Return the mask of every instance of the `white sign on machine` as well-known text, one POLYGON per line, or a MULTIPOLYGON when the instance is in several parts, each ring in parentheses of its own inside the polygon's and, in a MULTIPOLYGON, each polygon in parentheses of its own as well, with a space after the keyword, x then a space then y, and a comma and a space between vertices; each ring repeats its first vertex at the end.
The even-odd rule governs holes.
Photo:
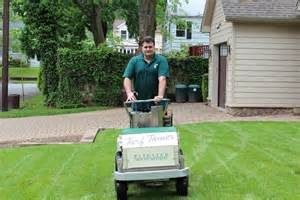
POLYGON ((155 133, 135 134, 123 135, 119 137, 118 144, 122 148, 123 154, 123 168, 125 169, 136 168, 149 167, 170 166, 174 166, 178 164, 178 136, 176 132, 165 132, 163 133, 155 133))

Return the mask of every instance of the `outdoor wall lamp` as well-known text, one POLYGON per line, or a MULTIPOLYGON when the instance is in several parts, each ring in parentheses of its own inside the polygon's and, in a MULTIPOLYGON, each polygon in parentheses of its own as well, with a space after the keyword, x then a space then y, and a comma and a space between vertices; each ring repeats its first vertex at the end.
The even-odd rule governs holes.
POLYGON ((205 46, 203 53, 203 57, 206 58, 212 57, 211 56, 211 50, 209 46, 207 46, 209 45, 205 46))

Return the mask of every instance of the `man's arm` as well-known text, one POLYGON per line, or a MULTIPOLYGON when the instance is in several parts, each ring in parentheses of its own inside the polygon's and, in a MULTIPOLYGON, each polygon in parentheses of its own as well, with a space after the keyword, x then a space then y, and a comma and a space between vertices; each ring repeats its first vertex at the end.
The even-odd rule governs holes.
POLYGON ((126 102, 128 101, 132 101, 136 100, 136 98, 133 92, 132 91, 132 83, 130 79, 126 77, 125 76, 123 83, 124 88, 126 92, 127 96, 126 102))
POLYGON ((163 99, 165 93, 166 87, 166 81, 167 83, 166 78, 165 76, 161 76, 157 79, 159 80, 158 91, 158 95, 154 97, 155 102, 156 101, 161 101, 159 100, 163 99))

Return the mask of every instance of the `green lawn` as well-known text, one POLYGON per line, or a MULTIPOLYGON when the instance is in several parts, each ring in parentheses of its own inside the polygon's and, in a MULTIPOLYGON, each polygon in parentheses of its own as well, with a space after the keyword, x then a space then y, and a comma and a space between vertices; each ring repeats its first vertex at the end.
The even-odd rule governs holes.
POLYGON ((63 109, 55 108, 51 108, 44 106, 43 102, 43 98, 45 98, 41 95, 38 95, 33 97, 22 102, 21 107, 20 109, 12 109, 7 112, 1 112, 0 110, 0 118, 8 118, 25 117, 34 116, 53 115, 75 113, 93 111, 107 109, 107 107, 99 106, 93 106, 77 108, 63 109))
MULTIPOLYGON (((40 70, 40 68, 34 68, 30 67, 22 68, 13 67, 9 67, 9 76, 10 78, 17 77, 26 77, 37 78, 40 70)), ((2 66, 0 69, 0 77, 2 77, 2 66)))
MULTIPOLYGON (((191 169, 189 194, 188 198, 176 197, 173 184, 165 187, 149 188, 133 185, 129 185, 129 200, 136 200, 158 200, 177 200, 181 199, 196 200, 205 199, 209 200, 260 199, 284 199, 291 200, 300 198, 300 123, 294 122, 228 122, 224 123, 212 123, 194 124, 179 126, 182 146, 185 154, 186 163, 191 169)), ((108 200, 115 199, 113 177, 115 144, 118 130, 108 130, 98 136, 94 144, 62 145, 52 145, 5 149, 0 149, 0 200, 15 199, 91 199, 108 200)))

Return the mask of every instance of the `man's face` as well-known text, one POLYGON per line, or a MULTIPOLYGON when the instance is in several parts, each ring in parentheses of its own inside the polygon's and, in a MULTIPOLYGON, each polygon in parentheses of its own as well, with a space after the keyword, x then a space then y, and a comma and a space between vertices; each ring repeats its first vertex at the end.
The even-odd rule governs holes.
POLYGON ((145 56, 152 56, 154 54, 154 50, 155 48, 154 43, 150 42, 149 43, 145 42, 142 44, 142 52, 143 52, 145 56))

